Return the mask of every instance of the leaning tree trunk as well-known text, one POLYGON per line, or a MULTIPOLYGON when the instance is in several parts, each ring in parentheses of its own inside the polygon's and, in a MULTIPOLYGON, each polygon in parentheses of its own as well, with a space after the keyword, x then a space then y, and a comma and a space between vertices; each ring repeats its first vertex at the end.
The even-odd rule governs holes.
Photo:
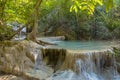
POLYGON ((27 39, 31 40, 35 42, 38 42, 36 38, 37 34, 38 21, 38 16, 39 6, 41 5, 42 1, 43 0, 37 0, 35 7, 33 11, 34 19, 34 23, 32 31, 29 35, 28 33, 27 39))

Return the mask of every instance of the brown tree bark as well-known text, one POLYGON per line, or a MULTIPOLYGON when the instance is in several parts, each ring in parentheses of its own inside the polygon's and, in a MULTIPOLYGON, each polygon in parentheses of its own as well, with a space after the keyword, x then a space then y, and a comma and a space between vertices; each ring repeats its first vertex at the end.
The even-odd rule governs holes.
MULTIPOLYGON (((27 35, 27 39, 30 40, 31 40, 39 44, 43 45, 47 44, 48 45, 56 45, 51 43, 50 43, 39 40, 37 40, 37 34, 38 20, 38 16, 39 8, 42 2, 42 0, 37 0, 36 3, 36 4, 33 11, 34 19, 33 23, 34 21, 34 25, 32 31, 32 32, 27 35)), ((28 20, 28 22, 29 22, 29 21, 28 20)))
POLYGON ((38 21, 38 14, 39 8, 42 2, 42 0, 37 0, 36 3, 36 4, 33 11, 34 19, 34 25, 31 33, 29 35, 28 33, 27 39, 31 40, 35 42, 38 42, 36 38, 37 37, 37 33, 38 21))

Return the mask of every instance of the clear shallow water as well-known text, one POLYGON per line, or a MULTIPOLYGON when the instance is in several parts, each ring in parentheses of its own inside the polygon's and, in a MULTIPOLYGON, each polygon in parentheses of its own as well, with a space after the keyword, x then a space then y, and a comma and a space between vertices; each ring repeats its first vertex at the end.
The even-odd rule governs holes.
MULTIPOLYGON (((116 62, 114 58, 114 56, 112 56, 110 57, 98 54, 90 53, 88 52, 90 49, 91 53, 94 49, 95 51, 97 50, 101 50, 104 52, 100 54, 107 54, 102 50, 105 50, 109 48, 111 48, 115 46, 118 46, 117 42, 107 41, 64 41, 52 40, 50 41, 49 39, 49 42, 55 43, 59 45, 53 45, 48 47, 51 48, 62 48, 64 49, 77 51, 77 53, 79 53, 78 50, 81 52, 81 50, 83 51, 87 51, 87 53, 82 55, 85 55, 86 57, 81 58, 77 59, 75 63, 71 64, 68 65, 71 66, 69 65, 74 65, 78 66, 75 68, 77 69, 79 73, 75 74, 77 73, 70 70, 60 71, 59 71, 55 73, 48 79, 46 80, 120 80, 120 76, 116 69, 116 62), (109 64, 108 63, 112 64, 106 67, 105 65, 109 64), (107 59, 108 57, 108 62, 106 61, 107 59)), ((69 59, 73 59, 72 58, 72 56, 71 56, 67 58, 69 64, 69 59)), ((76 57, 74 56, 73 56, 74 59, 76 57)))
POLYGON ((51 47, 54 48, 52 47, 56 48, 62 48, 72 50, 99 50, 111 48, 117 45, 117 43, 109 41, 54 41, 54 43, 59 44, 51 47))

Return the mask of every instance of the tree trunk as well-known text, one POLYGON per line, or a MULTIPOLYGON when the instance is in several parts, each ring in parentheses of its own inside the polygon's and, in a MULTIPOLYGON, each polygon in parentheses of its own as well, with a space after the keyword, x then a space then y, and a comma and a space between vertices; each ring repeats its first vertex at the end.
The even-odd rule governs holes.
POLYGON ((31 40, 35 42, 37 41, 36 36, 37 36, 37 32, 38 22, 38 16, 39 6, 41 5, 42 1, 43 0, 37 0, 35 7, 33 11, 34 19, 34 25, 31 33, 29 35, 28 33, 27 39, 31 40))
MULTIPOLYGON (((33 11, 34 19, 33 23, 34 21, 33 25, 34 23, 34 25, 32 29, 32 32, 27 35, 27 39, 30 40, 31 40, 39 44, 43 45, 47 44, 48 45, 57 45, 55 44, 46 42, 39 40, 37 40, 36 36, 37 38, 37 34, 38 20, 38 14, 39 8, 42 2, 42 0, 37 0, 35 7, 33 11)), ((29 21, 28 20, 28 22, 29 22, 29 21)))

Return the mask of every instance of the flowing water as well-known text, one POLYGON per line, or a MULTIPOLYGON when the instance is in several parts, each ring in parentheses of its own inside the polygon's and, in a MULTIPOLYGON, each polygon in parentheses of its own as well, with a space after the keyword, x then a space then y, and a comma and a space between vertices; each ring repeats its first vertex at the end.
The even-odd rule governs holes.
MULTIPOLYGON (((54 73, 46 79, 43 80, 120 80, 120 76, 118 72, 117 71, 116 61, 115 58, 114 53, 112 49, 112 47, 116 46, 116 44, 115 42, 107 41, 58 41, 55 40, 51 42, 58 44, 58 45, 47 46, 43 48, 47 48, 47 50, 43 51, 42 50, 43 57, 42 59, 41 55, 36 55, 35 58, 35 69, 39 69, 39 67, 38 67, 42 62, 40 61, 45 61, 43 60, 46 59, 46 64, 51 65, 52 65, 52 67, 55 71, 55 73, 54 73), (68 50, 66 51, 62 50, 61 48, 68 50)), ((46 70, 45 72, 47 72, 46 70)))
MULTIPOLYGON (((67 63, 69 63, 70 59, 67 58, 67 62, 66 63, 67 67, 69 66, 73 66, 74 64, 76 71, 72 71, 69 69, 70 70, 59 71, 52 76, 51 77, 49 80, 120 80, 120 76, 118 72, 117 71, 116 62, 113 54, 111 53, 113 52, 108 51, 109 53, 104 52, 96 53, 85 53, 81 55, 82 57, 80 58, 76 57, 75 62, 76 63, 71 63, 71 65, 69 64, 68 66, 67 63)), ((72 57, 71 58, 72 60, 72 57)))
POLYGON ((90 41, 86 42, 70 41, 56 41, 55 43, 59 44, 56 46, 51 46, 49 47, 56 48, 62 48, 67 49, 69 53, 66 53, 66 58, 62 64, 66 70, 56 72, 56 73, 49 78, 49 80, 120 80, 120 76, 118 72, 117 71, 116 61, 115 58, 114 53, 111 48, 111 47, 116 46, 116 44, 115 42, 105 41, 90 41), (69 69, 66 69, 67 68, 69 69))

